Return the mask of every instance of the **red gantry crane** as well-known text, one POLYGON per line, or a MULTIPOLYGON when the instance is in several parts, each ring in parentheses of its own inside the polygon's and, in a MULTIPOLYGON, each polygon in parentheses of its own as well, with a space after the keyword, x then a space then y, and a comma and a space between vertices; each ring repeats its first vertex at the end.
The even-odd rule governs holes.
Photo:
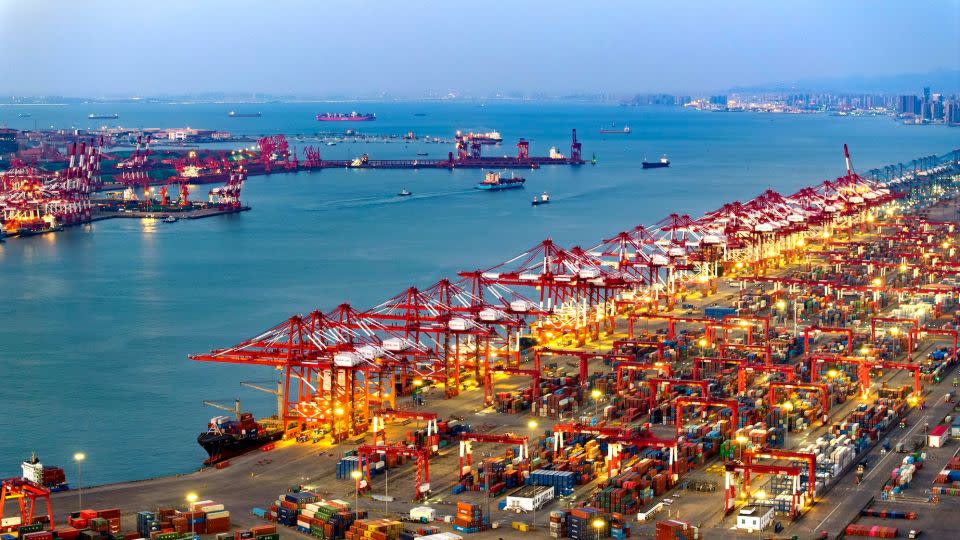
POLYGON ((0 531, 11 530, 22 525, 31 525, 38 519, 44 518, 51 528, 55 527, 49 489, 28 480, 20 478, 10 478, 0 480, 0 523, 11 523, 4 518, 4 509, 8 500, 16 500, 19 510, 19 520, 15 526, 0 526, 0 531), (46 505, 46 513, 37 514, 37 507, 38 499, 46 505))
POLYGON ((488 434, 464 432, 460 434, 459 455, 459 477, 462 478, 469 473, 472 463, 473 444, 479 443, 509 445, 518 447, 518 453, 516 457, 519 461, 517 467, 521 475, 525 469, 529 468, 529 460, 528 437, 509 434, 488 434))
POLYGON ((430 451, 427 449, 401 445, 360 445, 357 449, 358 457, 358 469, 360 476, 357 480, 357 491, 364 491, 369 489, 371 480, 370 463, 370 456, 376 453, 390 455, 412 457, 416 459, 416 471, 414 481, 414 500, 420 500, 426 497, 430 493, 429 464, 429 457, 430 451))

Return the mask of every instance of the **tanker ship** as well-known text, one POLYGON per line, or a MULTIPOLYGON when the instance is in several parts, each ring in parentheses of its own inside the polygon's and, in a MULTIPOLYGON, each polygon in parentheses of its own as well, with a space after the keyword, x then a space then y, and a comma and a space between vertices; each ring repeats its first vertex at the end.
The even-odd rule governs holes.
POLYGON ((376 114, 352 112, 348 114, 342 113, 325 113, 316 115, 316 120, 324 122, 335 121, 372 121, 376 120, 376 114))
POLYGON ((236 421, 229 416, 219 416, 212 418, 208 426, 208 430, 198 436, 197 441, 208 454, 208 458, 204 461, 204 465, 213 465, 217 463, 246 453, 283 438, 283 427, 277 422, 257 422, 251 413, 241 413, 236 421))

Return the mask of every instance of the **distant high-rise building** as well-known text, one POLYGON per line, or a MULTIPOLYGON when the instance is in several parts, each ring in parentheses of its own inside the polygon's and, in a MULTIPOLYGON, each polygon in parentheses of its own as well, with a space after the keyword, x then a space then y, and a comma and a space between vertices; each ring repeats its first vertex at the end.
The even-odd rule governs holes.
POLYGON ((920 98, 915 95, 902 95, 898 97, 896 113, 899 115, 908 116, 916 116, 920 114, 922 105, 920 98))
POLYGON ((955 99, 946 102, 944 109, 944 118, 947 124, 960 126, 960 100, 955 99))
POLYGON ((930 87, 924 87, 923 90, 923 98, 924 102, 928 102, 929 104, 931 95, 930 87))
POLYGON ((728 100, 728 95, 715 95, 710 97, 709 101, 711 105, 723 106, 727 106, 728 100))

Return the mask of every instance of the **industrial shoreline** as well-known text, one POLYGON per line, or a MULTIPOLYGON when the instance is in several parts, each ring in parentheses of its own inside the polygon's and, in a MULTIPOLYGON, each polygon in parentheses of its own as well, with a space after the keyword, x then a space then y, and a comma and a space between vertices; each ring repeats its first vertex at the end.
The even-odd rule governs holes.
MULTIPOLYGON (((341 455, 342 445, 330 446, 325 442, 319 445, 282 444, 268 452, 256 452, 231 460, 230 466, 224 469, 209 468, 190 474, 82 488, 86 507, 150 508, 158 504, 178 505, 184 492, 193 491, 213 497, 234 509, 234 525, 248 527, 263 522, 246 513, 248 508, 267 504, 272 494, 285 492, 291 484, 320 485, 315 491, 326 497, 350 501, 353 489, 349 481, 338 485, 326 480, 329 469, 341 455), (322 468, 326 474, 305 475, 299 467, 322 468), (319 459, 323 464, 309 463, 319 459)), ((495 422, 484 409, 466 408, 461 399, 444 400, 442 396, 430 396, 429 408, 443 418, 471 412, 467 422, 481 425, 490 423, 489 430, 528 431, 525 415, 499 414, 495 422)), ((672 310, 689 312, 709 307, 720 299, 742 295, 742 287, 733 287, 713 277, 713 289, 700 296, 694 292, 684 306, 672 306, 672 310)), ((618 320, 611 332, 585 339, 590 348, 603 349, 612 346, 615 338, 623 338, 628 331, 625 326, 626 320, 618 320)), ((930 210, 918 206, 913 212, 927 214, 931 223, 949 221, 953 216, 949 214, 950 205, 941 205, 930 210)), ((53 499, 60 515, 70 507, 75 491, 53 494, 53 499)), ((944 376, 940 384, 929 384, 924 394, 935 399, 945 390, 950 377, 944 376)), ((498 389, 523 387, 519 374, 498 381, 498 389)), ((808 527, 812 516, 828 505, 823 499, 798 524, 808 527)), ((402 439, 403 426, 388 426, 386 435, 388 440, 402 439)), ((446 477, 455 473, 450 462, 438 468, 434 465, 435 476, 446 477)), ((394 505, 393 513, 416 503, 401 497, 394 505)), ((380 504, 365 497, 360 506, 371 513, 380 504)), ((933 162, 933 168, 956 167, 958 162, 954 158, 943 163, 933 162)), ((703 531, 711 538, 727 529, 706 527, 703 531)), ((652 316, 654 324, 645 326, 644 333, 665 327, 652 316)), ((301 538, 297 533, 281 528, 281 536, 301 538)), ((475 536, 480 538, 500 535, 495 529, 475 536)), ((435 484, 434 493, 442 492, 453 485, 435 484)), ((785 274, 785 269, 771 272, 770 277, 785 274)), ((468 395, 481 391, 476 387, 464 391, 468 395)), ((525 354, 522 362, 538 361, 525 354)), ((435 500, 434 505, 443 511, 444 504, 435 500)), ((498 519, 509 520, 507 515, 497 513, 498 519)), ((944 406, 938 402, 934 407, 938 412, 944 406)), ((631 317, 629 334, 633 335, 633 321, 631 317)), ((888 380, 893 381, 897 375, 894 370, 888 380)), ((583 344, 570 350, 584 350, 583 344)), ((403 478, 409 470, 395 475, 403 478)), ((903 181, 919 180, 914 176, 903 181)), ((823 520, 832 518, 833 512, 823 520)))

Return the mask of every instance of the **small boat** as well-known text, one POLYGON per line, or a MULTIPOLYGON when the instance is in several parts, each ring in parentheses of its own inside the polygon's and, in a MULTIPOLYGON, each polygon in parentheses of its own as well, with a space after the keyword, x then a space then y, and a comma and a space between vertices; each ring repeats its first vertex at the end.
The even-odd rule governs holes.
POLYGON ((420 156, 425 156, 430 155, 426 152, 418 152, 417 155, 420 156))
POLYGON ((18 116, 20 118, 27 118, 31 117, 31 114, 29 113, 19 113, 18 116))
POLYGON ((398 196, 403 197, 412 195, 411 191, 410 193, 406 188, 403 188, 398 194, 398 196))
POLYGON ((336 146, 336 142, 332 141, 326 143, 326 146, 336 146))
POLYGON ((235 118, 258 118, 262 116, 261 112, 251 113, 243 113, 235 111, 231 111, 228 113, 228 117, 235 118))
POLYGON ((617 129, 612 127, 610 128, 601 128, 599 133, 606 134, 628 134, 632 132, 629 126, 625 126, 621 129, 617 129))
POLYGON ((106 114, 97 114, 91 113, 88 115, 88 119, 118 119, 119 117, 118 113, 106 114))
POLYGON ((179 220, 175 217, 171 215, 170 215, 165 218, 164 218, 163 222, 168 223, 174 223, 178 221, 179 220))
POLYGON ((550 200, 550 196, 545 192, 538 197, 536 197, 531 201, 532 206, 536 206, 545 204, 549 204, 550 200))
POLYGON ((423 112, 419 113, 414 113, 414 116, 418 117, 422 117, 426 116, 426 113, 422 113, 423 112))
POLYGON ((662 168, 669 167, 670 161, 665 154, 657 162, 647 162, 645 159, 642 163, 642 169, 658 168, 662 168))

